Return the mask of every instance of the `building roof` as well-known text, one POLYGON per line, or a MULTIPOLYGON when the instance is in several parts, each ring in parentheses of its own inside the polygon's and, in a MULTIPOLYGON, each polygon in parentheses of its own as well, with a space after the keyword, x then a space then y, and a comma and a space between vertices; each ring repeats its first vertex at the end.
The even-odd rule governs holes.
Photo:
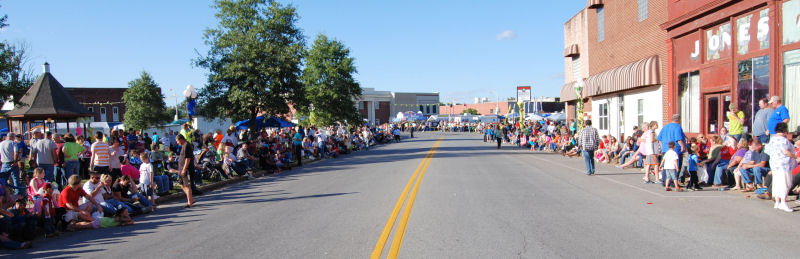
POLYGON ((75 118, 79 117, 90 116, 91 114, 73 98, 55 78, 50 72, 46 71, 39 76, 33 85, 20 100, 20 104, 6 114, 7 117, 16 118, 29 118, 33 119, 58 118, 75 118))

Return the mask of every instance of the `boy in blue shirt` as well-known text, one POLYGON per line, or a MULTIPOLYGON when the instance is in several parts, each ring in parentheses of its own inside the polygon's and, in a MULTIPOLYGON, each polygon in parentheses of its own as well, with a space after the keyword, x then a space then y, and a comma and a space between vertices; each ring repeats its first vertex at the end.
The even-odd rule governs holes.
POLYGON ((702 190, 698 182, 698 178, 697 173, 698 168, 697 164, 699 159, 697 154, 698 150, 698 146, 693 144, 690 149, 688 157, 688 168, 690 179, 689 183, 687 184, 686 188, 693 191, 702 190))

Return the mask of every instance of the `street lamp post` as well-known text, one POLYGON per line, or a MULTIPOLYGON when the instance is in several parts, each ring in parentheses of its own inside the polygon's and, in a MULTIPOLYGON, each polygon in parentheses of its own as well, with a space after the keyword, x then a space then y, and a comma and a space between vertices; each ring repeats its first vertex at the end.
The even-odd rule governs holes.
POLYGON ((169 89, 172 94, 172 95, 175 99, 175 112, 174 121, 177 121, 179 117, 178 114, 178 108, 179 110, 178 104, 177 93, 176 95, 175 91, 171 88, 169 89))
POLYGON ((580 80, 574 84, 574 88, 576 93, 576 128, 578 129, 582 129, 584 125, 583 114, 584 113, 582 90, 585 86, 585 83, 583 79, 580 80))

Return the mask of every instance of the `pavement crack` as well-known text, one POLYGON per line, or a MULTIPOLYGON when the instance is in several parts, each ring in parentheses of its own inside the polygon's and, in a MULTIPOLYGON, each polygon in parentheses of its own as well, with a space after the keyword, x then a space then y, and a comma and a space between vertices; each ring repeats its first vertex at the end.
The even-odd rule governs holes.
POLYGON ((522 236, 522 248, 517 254, 519 258, 523 258, 523 255, 526 254, 528 249, 527 244, 527 238, 524 232, 520 231, 520 233, 522 236))

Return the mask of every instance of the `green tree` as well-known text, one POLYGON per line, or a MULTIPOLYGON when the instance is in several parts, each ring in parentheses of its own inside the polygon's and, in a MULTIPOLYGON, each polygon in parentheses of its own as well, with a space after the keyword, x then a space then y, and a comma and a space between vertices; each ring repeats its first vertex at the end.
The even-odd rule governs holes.
POLYGON ((463 111, 463 113, 468 114, 475 115, 479 115, 478 111, 476 109, 472 108, 467 108, 467 109, 463 111))
POLYGON ((306 66, 303 72, 302 80, 305 85, 306 96, 314 110, 307 107, 298 107, 298 112, 303 115, 309 115, 307 122, 317 125, 330 125, 336 122, 345 122, 358 125, 362 123, 361 116, 354 102, 363 94, 359 84, 353 77, 357 70, 354 64, 354 58, 350 57, 350 50, 339 41, 329 39, 325 34, 319 34, 306 56, 306 66))
POLYGON ((158 85, 146 71, 142 71, 140 77, 129 82, 128 87, 123 96, 123 99, 126 105, 126 111, 124 115, 124 123, 127 129, 134 129, 139 130, 146 129, 163 124, 169 120, 169 114, 166 109, 163 95, 158 85))
POLYGON ((195 64, 209 70, 208 84, 199 91, 198 105, 200 114, 213 118, 226 117, 235 121, 250 118, 253 124, 258 113, 283 115, 290 111, 289 104, 298 107, 307 106, 303 86, 300 81, 301 65, 304 49, 304 38, 300 30, 296 25, 298 18, 295 8, 291 6, 283 6, 276 1, 260 0, 217 0, 214 5, 218 12, 216 16, 219 22, 216 28, 208 28, 204 33, 205 42, 210 48, 206 56, 195 59, 195 64))
MULTIPOLYGON (((10 96, 17 105, 20 105, 19 100, 33 83, 35 79, 34 75, 30 70, 26 71, 23 67, 27 58, 26 53, 26 48, 23 46, 15 46, 3 40, 0 44, 0 100, 4 101, 10 96)), ((0 19, 0 29, 7 27, 7 15, 3 15, 0 19)))

